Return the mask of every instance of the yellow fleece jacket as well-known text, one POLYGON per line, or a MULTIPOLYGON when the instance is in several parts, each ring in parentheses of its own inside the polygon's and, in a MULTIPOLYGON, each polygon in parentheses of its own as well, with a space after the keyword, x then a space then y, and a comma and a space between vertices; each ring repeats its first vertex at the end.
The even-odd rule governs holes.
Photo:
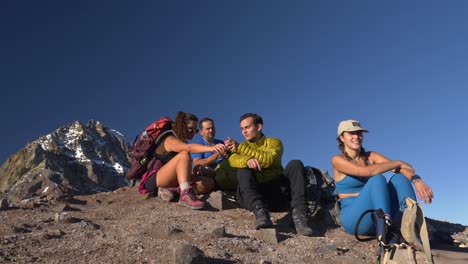
POLYGON ((254 142, 246 141, 240 144, 237 149, 229 158, 228 162, 223 162, 219 164, 216 170, 216 181, 220 187, 229 190, 233 190, 237 185, 237 179, 235 173, 237 168, 248 168, 247 161, 252 158, 256 158, 260 163, 262 167, 262 171, 255 171, 256 178, 259 183, 267 182, 277 178, 282 174, 283 170, 281 159, 283 154, 283 146, 281 141, 276 138, 267 138, 263 136, 258 142, 254 142))

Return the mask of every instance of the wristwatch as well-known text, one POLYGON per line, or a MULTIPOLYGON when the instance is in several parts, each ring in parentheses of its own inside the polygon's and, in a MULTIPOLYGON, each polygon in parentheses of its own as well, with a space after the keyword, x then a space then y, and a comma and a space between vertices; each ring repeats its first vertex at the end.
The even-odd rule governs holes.
POLYGON ((414 183, 418 181, 422 181, 422 178, 418 175, 416 174, 412 176, 411 177, 410 179, 412 183, 414 183))

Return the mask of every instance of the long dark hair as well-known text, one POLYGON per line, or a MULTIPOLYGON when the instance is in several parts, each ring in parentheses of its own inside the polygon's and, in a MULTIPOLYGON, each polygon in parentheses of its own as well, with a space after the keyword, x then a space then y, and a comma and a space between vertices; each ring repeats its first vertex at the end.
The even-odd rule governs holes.
POLYGON ((187 141, 190 136, 187 128, 187 124, 191 121, 194 121, 196 125, 198 122, 198 117, 193 114, 179 111, 176 116, 175 121, 174 119, 173 129, 179 139, 185 142, 187 141))

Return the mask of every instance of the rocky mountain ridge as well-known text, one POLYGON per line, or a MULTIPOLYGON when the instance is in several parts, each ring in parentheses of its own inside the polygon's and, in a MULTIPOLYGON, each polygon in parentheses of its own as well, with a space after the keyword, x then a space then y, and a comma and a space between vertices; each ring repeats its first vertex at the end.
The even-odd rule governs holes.
POLYGON ((96 193, 102 191, 111 191, 129 184, 124 174, 130 165, 129 144, 123 135, 117 131, 103 126, 100 121, 91 120, 86 124, 77 121, 59 128, 49 134, 29 143, 23 148, 9 158, 0 168, 0 192, 5 195, 7 194, 9 199, 15 201, 43 195, 61 196, 96 193))

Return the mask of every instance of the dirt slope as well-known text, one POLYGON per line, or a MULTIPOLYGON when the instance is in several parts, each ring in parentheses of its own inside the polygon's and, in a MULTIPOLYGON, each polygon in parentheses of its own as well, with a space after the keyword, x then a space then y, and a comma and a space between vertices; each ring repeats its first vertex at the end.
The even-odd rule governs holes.
POLYGON ((377 250, 375 240, 368 242, 359 242, 352 236, 346 234, 340 229, 325 230, 318 221, 313 222, 317 235, 313 237, 298 236, 288 225, 289 217, 286 212, 272 213, 272 217, 276 225, 278 243, 266 242, 262 237, 261 232, 253 229, 253 215, 246 210, 240 208, 219 211, 213 208, 200 211, 191 210, 174 203, 166 203, 156 198, 141 196, 135 188, 124 187, 113 192, 86 196, 76 196, 73 200, 58 202, 29 201, 0 212, 0 263, 39 263, 174 263, 174 249, 183 244, 193 245, 203 251, 205 263, 375 263, 377 250), (224 229, 226 235, 219 235, 219 230, 224 229))

